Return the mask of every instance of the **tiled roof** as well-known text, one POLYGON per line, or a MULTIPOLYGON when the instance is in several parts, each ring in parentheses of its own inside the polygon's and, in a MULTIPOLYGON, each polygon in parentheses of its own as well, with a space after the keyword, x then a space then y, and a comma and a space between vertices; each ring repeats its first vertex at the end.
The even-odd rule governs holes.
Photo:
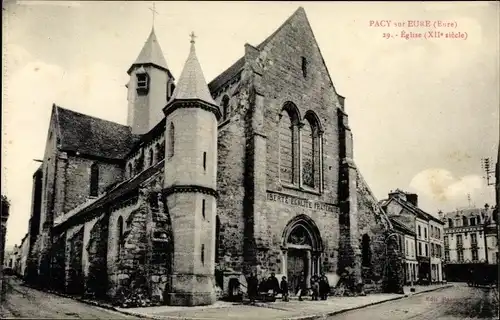
POLYGON ((190 52, 175 88, 170 101, 181 99, 198 99, 214 105, 216 105, 216 103, 213 99, 210 93, 203 73, 199 62, 197 58, 194 43, 193 41, 191 44, 190 52))
POLYGON ((133 67, 133 66, 143 64, 153 64, 166 70, 168 69, 168 67, 162 51, 153 28, 149 36, 137 58, 128 71, 129 75, 133 67))
POLYGON ((60 149, 66 151, 72 151, 87 155, 97 156, 109 159, 123 159, 133 145, 140 137, 131 133, 131 128, 127 126, 87 115, 63 108, 54 105, 56 114, 58 127, 60 134, 60 149))
MULTIPOLYGON (((245 57, 242 57, 236 61, 236 62, 214 79, 208 84, 210 91, 213 92, 218 89, 242 70, 245 64, 245 57)), ((299 13, 305 14, 303 7, 299 7, 282 25, 261 43, 255 48, 262 50, 267 43, 286 25, 290 22, 290 20, 294 17, 299 13)))
POLYGON ((245 60, 244 57, 243 57, 238 60, 226 70, 209 83, 208 86, 210 91, 213 92, 220 88, 220 87, 226 83, 242 70, 245 64, 245 60))

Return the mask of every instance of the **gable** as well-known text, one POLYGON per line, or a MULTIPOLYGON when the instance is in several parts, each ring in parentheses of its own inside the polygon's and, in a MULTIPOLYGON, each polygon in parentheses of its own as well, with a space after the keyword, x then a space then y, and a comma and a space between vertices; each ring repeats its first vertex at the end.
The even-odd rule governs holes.
MULTIPOLYGON (((340 108, 341 106, 331 78, 320 49, 304 10, 301 6, 293 15, 268 38, 257 47, 261 52, 257 62, 262 65, 264 70, 280 63, 284 64, 287 74, 282 75, 290 79, 289 85, 293 85, 304 83, 312 87, 318 88, 318 94, 323 95, 322 99, 331 103, 340 108), (302 58, 306 58, 307 68, 307 74, 308 78, 306 82, 298 81, 302 76, 302 58)), ((297 89, 304 89, 299 86, 297 89)))
MULTIPOLYGON (((293 48, 294 52, 300 54, 306 58, 310 58, 318 61, 321 66, 320 72, 323 76, 321 80, 323 87, 326 82, 329 93, 325 100, 335 104, 338 107, 343 109, 345 98, 337 94, 332 80, 309 22, 304 9, 300 6, 281 26, 261 43, 254 48, 261 53, 257 59, 257 63, 265 68, 267 52, 276 47, 285 46, 293 48), (294 39, 293 34, 300 34, 300 39, 294 39)), ((223 72, 211 81, 208 85, 210 91, 213 95, 228 82, 242 71, 245 66, 245 56, 239 59, 223 72)), ((285 54, 282 59, 287 60, 288 56, 285 54)))
POLYGON ((59 150, 77 152, 81 154, 95 156, 110 159, 123 159, 128 153, 132 147, 140 137, 132 134, 130 127, 109 121, 93 117, 56 106, 56 111, 59 135, 59 150))

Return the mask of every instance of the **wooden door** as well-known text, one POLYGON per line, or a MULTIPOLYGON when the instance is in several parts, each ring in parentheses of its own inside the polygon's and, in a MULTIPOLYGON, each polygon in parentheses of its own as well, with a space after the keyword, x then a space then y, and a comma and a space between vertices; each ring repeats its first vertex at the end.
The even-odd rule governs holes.
POLYGON ((296 294, 301 274, 306 275, 306 258, 305 251, 301 250, 289 250, 287 256, 287 279, 289 283, 289 289, 291 294, 296 294))

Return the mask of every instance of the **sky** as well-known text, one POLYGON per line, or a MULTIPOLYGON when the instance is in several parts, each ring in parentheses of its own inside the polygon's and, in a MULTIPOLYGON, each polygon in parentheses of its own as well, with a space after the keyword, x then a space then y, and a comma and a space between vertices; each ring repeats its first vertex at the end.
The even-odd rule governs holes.
MULTIPOLYGON (((495 164, 499 138, 499 4, 494 2, 365 2, 169 2, 155 2, 155 30, 168 65, 177 79, 189 52, 189 33, 196 32, 197 53, 207 81, 212 80, 244 54, 244 43, 257 45, 273 32, 300 6, 304 7, 337 92, 346 97, 346 109, 354 138, 354 160, 378 200, 386 198, 388 192, 397 188, 419 194, 419 207, 433 214, 471 205, 494 204, 494 188, 486 185, 480 159, 490 157, 495 164), (449 31, 467 33, 467 39, 402 39, 401 32, 426 33, 427 27, 398 27, 393 24, 409 20, 451 22, 455 28, 436 29, 445 33, 449 31), (380 20, 390 20, 390 27, 374 27, 380 20), (393 34, 393 38, 384 38, 384 33, 393 34)), ((3 14, 2 177, 2 191, 11 201, 11 213, 8 221, 7 246, 18 245, 27 231, 31 208, 32 176, 40 164, 32 160, 43 158, 52 104, 122 124, 126 123, 127 105, 125 85, 128 81, 127 70, 139 53, 152 28, 152 2, 3 1, 3 14)))

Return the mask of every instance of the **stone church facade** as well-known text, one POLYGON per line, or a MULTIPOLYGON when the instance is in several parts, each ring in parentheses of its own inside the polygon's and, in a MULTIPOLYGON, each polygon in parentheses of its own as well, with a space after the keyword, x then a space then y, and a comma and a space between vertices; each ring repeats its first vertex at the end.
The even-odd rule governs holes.
POLYGON ((126 305, 163 304, 180 305, 213 304, 217 287, 227 293, 230 280, 236 278, 243 283, 250 272, 256 272, 259 279, 272 273, 287 276, 293 286, 302 272, 309 278, 324 271, 333 286, 340 280, 349 292, 381 291, 389 278, 386 266, 394 265, 399 253, 387 249, 387 236, 392 230, 391 224, 353 162, 352 136, 342 97, 335 90, 304 10, 300 7, 279 29, 258 46, 246 44, 244 56, 211 82, 206 84, 192 41, 190 54, 178 81, 171 74, 153 30, 136 60, 128 70, 128 124, 122 125, 53 106, 43 163, 34 176, 32 216, 30 222, 30 252, 27 276, 32 283, 73 294, 107 299, 126 305))

